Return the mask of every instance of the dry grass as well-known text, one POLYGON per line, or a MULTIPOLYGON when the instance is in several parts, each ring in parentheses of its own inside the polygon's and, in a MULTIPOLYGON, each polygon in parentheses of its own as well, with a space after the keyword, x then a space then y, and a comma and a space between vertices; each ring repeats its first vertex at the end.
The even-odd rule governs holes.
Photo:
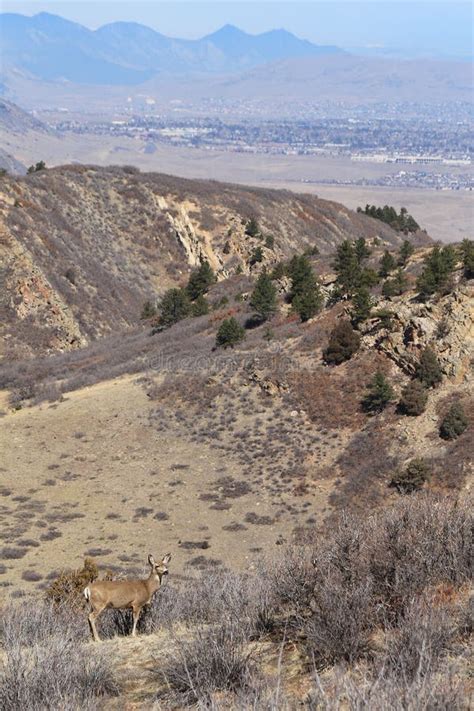
POLYGON ((156 702, 164 709, 191 706, 218 709, 291 709, 301 703, 312 709, 365 708, 400 710, 424 708, 464 708, 468 692, 468 652, 472 631, 472 615, 468 595, 472 581, 471 550, 472 508, 448 498, 418 495, 368 519, 342 517, 336 530, 324 539, 319 536, 301 546, 287 548, 253 572, 202 572, 163 587, 141 619, 139 640, 119 639, 130 632, 128 613, 115 612, 103 617, 103 644, 83 646, 88 635, 85 612, 75 612, 63 604, 56 608, 43 602, 24 600, 2 610, 0 636, 3 652, 0 685, 1 708, 115 708, 111 699, 118 692, 120 704, 136 703, 145 708, 156 702))

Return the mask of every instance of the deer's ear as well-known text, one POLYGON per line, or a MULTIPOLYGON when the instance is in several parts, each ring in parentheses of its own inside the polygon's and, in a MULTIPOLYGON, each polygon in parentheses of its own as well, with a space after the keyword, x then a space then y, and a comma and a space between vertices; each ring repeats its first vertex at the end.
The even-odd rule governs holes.
POLYGON ((165 565, 167 565, 171 559, 172 555, 169 553, 163 557, 162 562, 165 565))
POLYGON ((149 554, 148 558, 148 562, 150 566, 154 566, 155 563, 153 555, 149 554))

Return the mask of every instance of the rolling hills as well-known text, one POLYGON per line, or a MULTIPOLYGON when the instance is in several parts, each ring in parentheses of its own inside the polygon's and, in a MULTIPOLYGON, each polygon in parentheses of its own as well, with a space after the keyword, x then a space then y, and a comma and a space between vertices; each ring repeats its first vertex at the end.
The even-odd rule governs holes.
POLYGON ((424 302, 417 298, 415 283, 432 243, 424 232, 409 237, 416 250, 405 267, 406 291, 400 296, 384 297, 379 286, 372 289, 372 315, 358 327, 360 347, 350 360, 331 368, 322 356, 334 326, 351 316, 352 302, 334 298, 333 254, 343 240, 366 239, 368 267, 376 271, 384 250, 396 252, 405 237, 378 221, 333 203, 283 191, 262 190, 208 181, 193 181, 117 167, 65 166, 17 178, 4 176, 1 183, 2 353, 0 380, 2 403, 1 438, 13 444, 4 456, 1 488, 5 561, 0 569, 6 586, 16 590, 30 580, 43 586, 52 566, 78 565, 86 553, 113 567, 140 559, 140 552, 153 541, 176 552, 176 572, 223 566, 240 567, 311 530, 325 531, 342 509, 364 512, 397 500, 400 494, 389 484, 396 473, 420 456, 429 463, 431 491, 466 492, 472 481, 470 429, 451 442, 439 437, 440 422, 453 402, 461 402, 471 422, 472 285, 463 274, 458 256, 450 290, 424 302), (321 281, 324 307, 304 324, 288 305, 289 280, 283 274, 275 278, 278 295, 277 313, 265 324, 253 323, 250 296, 259 275, 304 252, 321 281), (184 286, 200 262, 207 259, 218 277, 207 293, 209 311, 162 330, 140 317, 145 300, 158 301, 167 289, 184 286), (426 410, 414 418, 400 413, 397 403, 425 347, 434 347, 443 382, 429 391, 426 410), (391 381, 394 396, 382 413, 368 414, 360 405, 376 370, 391 381), (230 316, 247 325, 245 340, 233 349, 216 348, 216 331, 230 316))
POLYGON ((265 263, 269 266, 297 251, 317 247, 322 255, 329 255, 342 239, 366 236, 369 240, 378 237, 394 247, 403 239, 386 225, 351 211, 339 204, 289 192, 249 188, 210 181, 194 181, 157 174, 140 172, 133 168, 100 168, 92 166, 65 166, 38 172, 23 178, 3 177, 0 184, 2 242, 0 246, 6 287, 2 305, 2 349, 13 355, 17 349, 38 354, 49 350, 76 348, 99 337, 136 324, 144 301, 187 279, 190 270, 203 258, 207 259, 222 279, 235 273, 237 269, 250 273, 248 262, 253 251, 262 241, 245 233, 245 224, 251 217, 258 220, 264 233, 274 236, 273 248, 263 246, 265 263))
POLYGON ((40 697, 50 705, 112 709, 185 708, 195 701, 214 708, 359 708, 362 698, 367 707, 400 710, 400 697, 460 709, 470 690, 469 667, 473 452, 472 354, 474 349, 472 269, 458 246, 448 249, 450 276, 436 293, 420 298, 418 279, 434 246, 425 232, 412 233, 401 269, 402 294, 386 293, 376 276, 386 251, 398 261, 404 236, 376 220, 333 203, 304 195, 140 172, 129 167, 64 166, 0 180, 0 255, 2 346, 0 365, 0 573, 2 637, 0 699, 5 709, 36 708, 40 697), (130 639, 129 613, 109 609, 100 618, 101 643, 91 647, 82 593, 85 573, 116 580, 143 575, 146 555, 172 553, 169 578, 140 618, 138 639, 130 639), (207 284, 206 307, 164 329, 154 314, 139 318, 145 298, 159 304, 165 290, 185 286, 204 260, 213 266, 217 278, 207 284), (357 297, 341 299, 334 271, 335 251, 343 255, 354 241, 371 286, 369 313, 356 322, 357 297), (290 303, 299 266, 320 279, 320 309, 304 322, 290 303), (358 345, 342 363, 332 364, 324 353, 335 328, 353 321, 358 345), (267 268, 276 292, 275 313, 264 323, 255 319, 253 292, 267 268), (216 333, 231 317, 244 327, 245 338, 232 348, 216 347, 216 333), (409 415, 400 405, 408 386, 421 388, 427 404, 409 415), (365 407, 376 373, 390 388, 382 407, 365 407), (457 432, 442 430, 453 408, 464 417, 457 432), (421 361, 425 378, 435 376, 431 386, 421 384, 421 361))

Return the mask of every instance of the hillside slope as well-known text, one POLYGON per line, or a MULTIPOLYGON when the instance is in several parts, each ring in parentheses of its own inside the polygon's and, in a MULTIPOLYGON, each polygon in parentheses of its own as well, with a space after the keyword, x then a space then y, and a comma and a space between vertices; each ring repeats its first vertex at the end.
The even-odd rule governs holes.
POLYGON ((248 277, 241 275, 215 285, 208 296, 212 304, 227 295, 229 303, 204 316, 185 320, 152 336, 148 325, 98 341, 83 349, 0 366, 0 386, 6 389, 3 395, 0 440, 11 443, 2 459, 2 501, 3 581, 15 590, 43 586, 51 568, 78 567, 84 555, 92 555, 112 570, 138 564, 155 544, 173 552, 173 572, 186 574, 197 568, 249 569, 259 555, 269 554, 310 531, 325 531, 342 509, 366 513, 400 499, 400 493, 389 482, 416 457, 423 457, 432 472, 425 488, 465 497, 473 483, 474 440, 472 430, 474 408, 470 362, 474 348, 471 284, 461 280, 452 292, 432 303, 415 303, 413 289, 389 301, 376 297, 379 312, 391 310, 393 324, 383 329, 379 316, 369 320, 361 330, 361 348, 350 360, 330 368, 321 358, 330 332, 348 307, 340 301, 304 324, 282 310, 266 325, 248 330, 247 339, 232 351, 214 348, 217 326, 231 314, 243 322, 250 313, 248 302, 234 297, 250 286, 248 277), (421 352, 429 343, 434 348, 443 373, 442 383, 428 392, 427 409, 418 416, 402 415, 396 405, 421 352), (367 414, 360 406, 376 370, 383 372, 394 388, 394 398, 381 413, 367 414), (471 426, 455 440, 446 440, 439 436, 439 424, 453 402, 461 403, 471 426))
MULTIPOLYGON (((11 354, 75 348, 91 340, 136 324, 144 301, 184 282, 192 268, 206 258, 221 279, 239 271, 250 273, 249 261, 255 248, 262 247, 264 265, 269 266, 304 249, 317 247, 321 255, 330 255, 341 240, 363 236, 370 241, 377 237, 385 244, 396 246, 403 238, 384 224, 353 212, 339 204, 285 191, 256 189, 207 181, 193 181, 157 174, 141 174, 134 168, 99 168, 91 166, 66 166, 40 172, 21 178, 4 177, 0 184, 0 255, 4 285, 0 307, 2 351, 11 354), (246 235, 246 223, 252 218, 257 220, 263 237, 246 235), (270 249, 265 242, 266 235, 274 236, 274 244, 270 249)), ((419 239, 427 243, 428 238, 420 232, 419 239)))

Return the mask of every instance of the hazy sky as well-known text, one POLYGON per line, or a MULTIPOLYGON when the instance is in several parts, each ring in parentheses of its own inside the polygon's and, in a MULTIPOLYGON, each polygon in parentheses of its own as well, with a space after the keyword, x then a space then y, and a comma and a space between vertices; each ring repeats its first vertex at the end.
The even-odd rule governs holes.
POLYGON ((435 50, 449 54, 472 55, 472 6, 470 2, 420 0, 394 0, 390 1, 368 0, 361 2, 357 0, 296 1, 276 2, 272 0, 246 1, 222 0, 204 3, 200 0, 149 1, 137 0, 51 0, 47 3, 40 0, 0 0, 0 9, 4 12, 17 12, 30 15, 43 11, 54 13, 93 28, 117 20, 136 21, 150 26, 166 35, 192 38, 202 36, 229 22, 249 32, 255 33, 282 27, 318 44, 334 44, 345 47, 366 46, 381 46, 408 49, 435 50))

